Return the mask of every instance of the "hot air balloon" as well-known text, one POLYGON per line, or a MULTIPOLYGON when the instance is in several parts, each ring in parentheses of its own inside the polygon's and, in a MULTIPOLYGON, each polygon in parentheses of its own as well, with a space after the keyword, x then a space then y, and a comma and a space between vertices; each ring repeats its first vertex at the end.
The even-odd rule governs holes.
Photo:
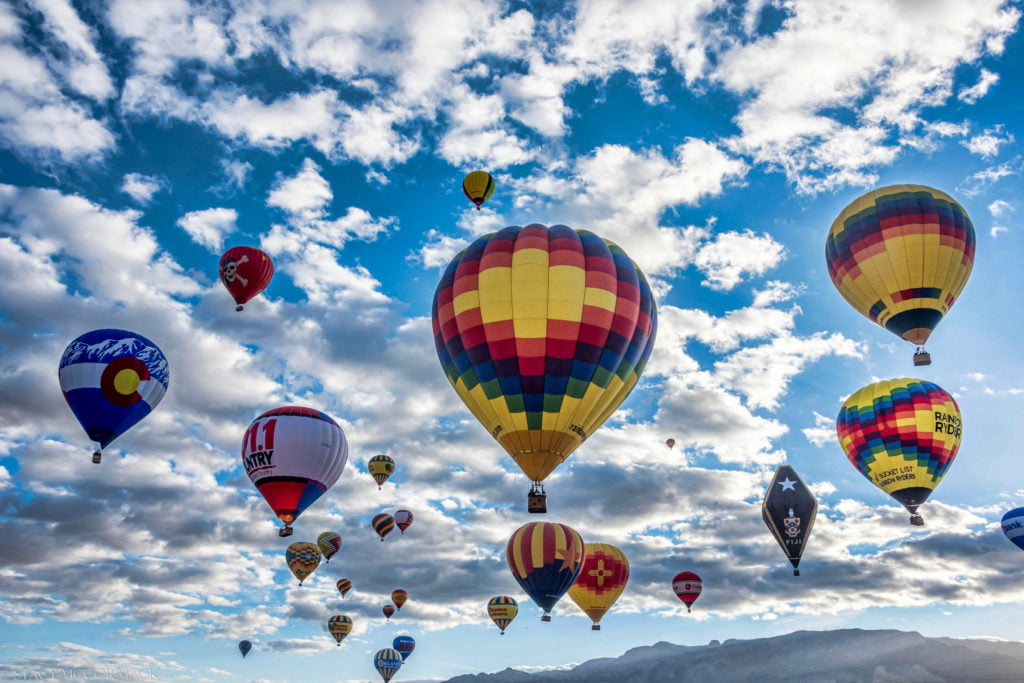
POLYGON ((324 557, 325 561, 329 563, 330 559, 339 551, 342 544, 342 536, 336 532, 324 532, 319 535, 317 539, 317 544, 324 557))
POLYGON ((396 607, 400 610, 403 605, 405 604, 408 599, 408 592, 402 589, 397 589, 392 592, 391 597, 392 601, 396 607))
POLYGON ((278 517, 286 525, 278 532, 283 538, 293 533, 291 525, 298 516, 334 484, 344 469, 348 455, 347 441, 342 430, 330 416, 314 409, 295 406, 287 406, 267 411, 255 419, 246 430, 242 443, 241 455, 243 464, 250 479, 278 517))
POLYGON ((341 594, 343 598, 352 587, 352 581, 346 578, 342 578, 337 581, 336 584, 338 590, 341 594))
POLYGON ((922 349, 931 333, 959 296, 972 270, 976 243, 973 226, 964 208, 944 192, 922 185, 894 185, 877 189, 860 197, 845 208, 833 222, 826 241, 826 260, 830 276, 842 296, 858 311, 876 323, 918 347, 914 360, 915 365, 930 365, 930 356, 922 349))
POLYGON ((451 385, 477 419, 504 448, 533 483, 527 500, 530 513, 547 511, 542 481, 613 413, 634 387, 652 351, 656 328, 656 308, 645 276, 619 247, 589 232, 558 225, 549 228, 535 223, 524 228, 515 226, 479 238, 450 262, 435 292, 432 314, 436 351, 451 385))
POLYGON ((238 648, 244 659, 251 650, 253 646, 250 640, 243 640, 238 643, 238 648))
POLYGON ((395 525, 393 517, 386 513, 380 513, 373 518, 371 522, 374 531, 379 535, 382 542, 383 542, 385 538, 393 529, 395 525))
POLYGON ((367 465, 369 472, 378 485, 379 491, 384 482, 392 475, 395 470, 395 464, 392 458, 386 455, 380 454, 370 458, 367 465))
POLYGON ((911 512, 910 524, 919 525, 925 523, 917 511, 941 480, 956 456, 961 441, 962 421, 956 401, 939 386, 926 380, 902 378, 877 382, 860 389, 846 400, 837 418, 836 429, 840 444, 850 462, 867 478, 911 512))
POLYGON ((274 266, 270 256, 258 248, 246 246, 237 246, 229 249, 221 256, 219 267, 220 277, 222 282, 236 302, 236 311, 242 311, 245 304, 264 290, 269 284, 274 274, 274 266))
POLYGON ((392 648, 386 648, 378 651, 374 657, 374 665, 384 682, 388 683, 402 665, 403 661, 400 653, 392 648))
POLYGON ((794 576, 800 576, 798 566, 816 517, 817 503, 813 494, 806 486, 792 467, 785 465, 778 467, 774 476, 770 483, 762 505, 762 517, 772 534, 786 554, 794 569, 794 576))
POLYGON ((677 442, 674 439, 670 438, 665 441, 665 443, 671 450, 677 442))
POLYGON ((493 177, 488 173, 484 171, 472 171, 465 176, 462 187, 465 195, 475 204, 478 211, 482 204, 492 196, 495 188, 495 183, 493 177))
POLYGON ((691 611, 691 606, 699 596, 702 590, 702 580, 695 572, 680 572, 674 577, 672 585, 673 590, 678 598, 686 605, 688 613, 691 611))
POLYGON ((500 634, 503 635, 504 631, 517 615, 518 611, 518 604, 516 600, 508 596, 497 596, 490 599, 487 606, 487 611, 488 615, 500 629, 500 634))
POLYGON ((585 543, 585 558, 579 576, 568 591, 568 595, 593 622, 591 630, 600 630, 600 621, 604 615, 612 606, 624 590, 629 578, 629 562, 623 552, 613 545, 601 543, 585 543))
POLYGON ((346 636, 350 634, 353 628, 353 622, 351 618, 346 615, 335 615, 330 618, 327 623, 328 629, 330 633, 334 638, 339 646, 346 636))
POLYGON ((576 531, 564 524, 543 522, 524 524, 511 535, 506 548, 506 559, 513 576, 522 588, 544 612, 541 621, 551 621, 550 610, 573 584, 579 576, 585 557, 584 541, 576 531))
POLYGON ((399 652, 404 662, 413 651, 415 648, 415 640, 410 636, 406 635, 396 636, 393 642, 392 648, 399 652))
POLYGON ((1007 538, 1019 548, 1024 549, 1024 508, 1015 508, 1004 515, 1001 521, 1002 529, 1007 538))
POLYGON ((388 621, 395 612, 395 608, 392 604, 387 604, 382 607, 382 612, 388 621))
POLYGON ((89 438, 99 444, 92 457, 93 463, 101 463, 101 451, 120 435, 144 418, 159 404, 167 390, 169 381, 168 361, 162 352, 153 342, 133 332, 115 329, 98 329, 80 335, 66 347, 59 364, 59 382, 66 401, 89 438))
POLYGON ((413 515, 411 511, 402 509, 395 512, 394 519, 395 524, 400 530, 403 535, 405 530, 413 523, 413 515))
POLYGON ((294 542, 287 547, 286 554, 286 559, 288 567, 299 581, 300 587, 304 579, 314 572, 318 566, 321 558, 321 554, 316 544, 308 542, 294 542))

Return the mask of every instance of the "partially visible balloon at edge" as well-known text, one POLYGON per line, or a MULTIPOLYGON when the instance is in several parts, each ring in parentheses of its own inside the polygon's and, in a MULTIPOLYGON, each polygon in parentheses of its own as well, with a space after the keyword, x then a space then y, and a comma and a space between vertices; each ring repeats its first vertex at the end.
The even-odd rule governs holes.
POLYGON ((1024 507, 1013 509, 1004 515, 1001 522, 1002 529, 1007 538, 1019 548, 1024 550, 1024 507))

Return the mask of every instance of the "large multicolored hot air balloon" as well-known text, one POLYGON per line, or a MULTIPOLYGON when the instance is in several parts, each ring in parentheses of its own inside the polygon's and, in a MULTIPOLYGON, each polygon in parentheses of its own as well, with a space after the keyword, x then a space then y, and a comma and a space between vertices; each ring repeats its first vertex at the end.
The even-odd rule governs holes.
POLYGON ((1004 515, 1001 521, 1002 529, 1007 538, 1019 548, 1024 550, 1024 508, 1015 508, 1004 515))
POLYGON ((100 463, 102 449, 146 416, 160 403, 169 385, 168 361, 160 349, 151 341, 136 333, 115 329, 98 329, 80 335, 66 347, 59 364, 59 382, 66 401, 89 438, 99 444, 92 457, 93 463, 100 463))
POLYGON ((678 574, 673 578, 672 587, 675 594, 686 606, 689 614, 692 605, 700 595, 702 591, 702 580, 700 576, 693 572, 686 571, 678 574))
POLYGON ((762 505, 762 517, 774 537, 786 554, 794 569, 794 576, 799 576, 798 566, 816 517, 817 503, 813 493, 809 490, 793 468, 786 464, 778 467, 770 483, 762 505))
POLYGON ((917 511, 941 480, 952 463, 960 446, 962 431, 962 419, 956 401, 938 385, 924 380, 902 378, 877 382, 860 389, 846 400, 838 415, 836 429, 840 444, 850 462, 869 480, 903 505, 911 513, 910 524, 919 525, 925 523, 917 511))
POLYGON ((405 635, 401 635, 394 638, 392 647, 401 654, 403 662, 411 655, 415 648, 415 641, 411 636, 405 635))
POLYGON ((328 629, 330 633, 334 638, 339 646, 346 636, 350 634, 353 628, 353 622, 351 618, 346 615, 335 615, 330 618, 327 623, 328 629))
POLYGON ((342 578, 336 582, 336 586, 342 597, 345 597, 348 591, 352 589, 353 584, 350 580, 346 578, 342 578))
POLYGON ((492 196, 495 189, 495 183, 493 177, 488 173, 484 171, 473 171, 465 175, 462 186, 465 195, 475 204, 477 209, 492 196))
POLYGON ((382 542, 383 542, 385 538, 393 529, 395 525, 393 517, 386 513, 380 513, 371 519, 371 525, 375 532, 379 535, 382 542))
POLYGON ((921 348, 960 294, 972 270, 976 243, 973 226, 964 208, 944 192, 922 185, 894 185, 877 189, 860 197, 846 207, 833 222, 826 241, 826 260, 830 276, 842 296, 858 311, 881 326, 919 347, 915 357, 915 365, 929 365, 931 357, 921 348))
POLYGON ((345 467, 348 455, 347 441, 341 428, 329 415, 313 409, 295 406, 287 406, 267 411, 255 419, 246 430, 242 443, 241 454, 243 464, 250 479, 278 517, 286 524, 278 533, 283 537, 291 535, 293 521, 335 483, 345 467))
POLYGON ((549 228, 535 223, 524 228, 513 226, 479 238, 450 262, 435 292, 432 314, 437 354, 449 381, 475 417, 506 450, 533 483, 528 499, 530 512, 545 512, 542 481, 613 413, 634 387, 652 350, 656 329, 656 307, 645 276, 619 247, 589 232, 558 225, 549 228))
POLYGON ((591 630, 600 630, 600 622, 603 616, 613 605, 625 588, 629 578, 629 563, 624 553, 618 548, 612 545, 603 543, 585 543, 585 558, 579 576, 569 590, 568 595, 593 622, 591 630))
POLYGON ((237 246, 229 249, 221 256, 219 267, 220 279, 237 304, 236 311, 242 311, 246 303, 267 288, 274 275, 274 266, 270 256, 258 248, 246 246, 237 246))
POLYGON ((392 601, 396 607, 400 610, 405 603, 407 602, 408 598, 408 592, 402 589, 397 589, 392 592, 391 597, 392 601))
POLYGON ((403 663, 402 655, 393 648, 386 648, 378 651, 374 656, 374 666, 385 683, 388 683, 401 667, 403 663))
POLYGON ((379 491, 384 482, 392 475, 395 470, 395 464, 393 459, 383 453, 370 458, 367 464, 369 472, 378 485, 379 491))
POLYGON ((336 532, 324 532, 319 535, 317 539, 317 544, 326 562, 329 563, 330 559, 339 551, 342 544, 342 536, 336 532))
POLYGON ((293 542, 286 550, 286 561, 289 568, 298 580, 300 586, 307 577, 315 571, 319 564, 321 558, 321 554, 316 544, 308 542, 293 542))
POLYGON ((504 631, 517 615, 518 611, 518 603, 514 598, 507 596, 495 596, 488 601, 487 610, 488 615, 500 630, 500 634, 503 635, 504 631))
POLYGON ((410 510, 402 509, 395 512, 394 519, 395 524, 400 530, 403 535, 405 530, 411 525, 414 519, 413 514, 410 510))
POLYGON ((238 648, 244 659, 251 650, 253 646, 250 640, 243 640, 238 643, 238 648))
POLYGON ((515 579, 523 589, 544 612, 541 621, 551 621, 550 611, 577 579, 581 571, 586 553, 583 540, 576 531, 564 524, 543 522, 524 524, 511 535, 506 548, 506 560, 515 579))

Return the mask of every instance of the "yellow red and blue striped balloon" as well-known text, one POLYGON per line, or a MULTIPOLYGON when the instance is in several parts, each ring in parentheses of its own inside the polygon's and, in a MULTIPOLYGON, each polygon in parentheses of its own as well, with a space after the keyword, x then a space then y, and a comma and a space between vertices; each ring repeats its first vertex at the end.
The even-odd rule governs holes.
POLYGON ((488 615, 500 630, 502 636, 504 631, 517 615, 518 611, 518 604, 516 600, 509 596, 495 596, 488 601, 487 610, 488 615))
POLYGON ((432 314, 437 355, 451 384, 473 414, 511 456, 530 479, 540 483, 616 410, 637 382, 652 351, 656 330, 656 307, 647 279, 621 248, 585 230, 534 224, 525 227, 513 226, 479 238, 451 261, 436 290, 432 314))
POLYGON ((580 574, 568 592, 569 596, 593 622, 592 630, 600 630, 599 623, 604 615, 614 604, 625 588, 628 582, 630 569, 628 560, 623 552, 614 545, 603 543, 585 543, 585 557, 580 574))
POLYGON ((843 297, 860 313, 909 342, 922 346, 960 294, 972 270, 976 244, 974 228, 964 208, 946 193, 923 185, 904 184, 879 188, 863 195, 843 209, 833 223, 826 240, 826 261, 831 279, 843 297))
POLYGON ((339 647, 346 636, 350 634, 353 628, 353 622, 351 618, 346 615, 335 615, 330 618, 327 623, 329 632, 335 639, 339 647))
POLYGON ((536 604, 544 610, 543 621, 550 621, 549 612, 577 579, 582 568, 586 553, 583 541, 580 534, 565 524, 544 522, 526 523, 514 532, 507 543, 506 560, 515 579, 536 604))
POLYGON ((962 438, 962 418, 955 399, 935 383, 919 379, 901 378, 881 381, 862 388, 849 397, 843 405, 837 418, 836 429, 840 445, 852 464, 874 484, 907 508, 912 513, 911 522, 915 524, 923 523, 917 511, 945 475, 957 454, 962 438))
POLYGON ((385 537, 392 531, 395 526, 394 518, 390 515, 386 513, 380 513, 371 520, 371 525, 374 530, 380 537, 381 541, 384 541, 385 537))

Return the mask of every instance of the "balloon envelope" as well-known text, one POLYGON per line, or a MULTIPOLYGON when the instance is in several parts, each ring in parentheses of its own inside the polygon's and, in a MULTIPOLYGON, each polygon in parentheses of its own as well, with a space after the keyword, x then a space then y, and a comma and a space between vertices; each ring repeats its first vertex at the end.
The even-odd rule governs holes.
POLYGON ((350 617, 346 615, 335 615, 330 618, 327 623, 329 632, 335 639, 339 646, 346 636, 350 634, 353 628, 353 623, 350 617))
POLYGON ((656 308, 645 276, 619 247, 589 232, 558 225, 549 228, 535 223, 524 228, 515 226, 478 238, 449 264, 435 292, 432 315, 437 357, 456 392, 481 424, 505 449, 531 481, 541 482, 614 412, 634 387, 652 351, 656 328, 656 308))
POLYGON ((844 402, 837 419, 836 429, 840 444, 851 463, 869 480, 899 502, 912 514, 911 523, 923 524, 917 511, 941 480, 956 456, 961 441, 962 421, 959 409, 954 399, 938 385, 924 380, 903 378, 876 382, 857 391, 844 402))
POLYGON ((1003 517, 1001 523, 1003 531, 1007 538, 1019 548, 1024 549, 1024 508, 1016 508, 1006 513, 1003 517))
POLYGON ((413 522, 413 512, 403 509, 395 512, 394 519, 395 524, 404 535, 404 530, 408 528, 413 522))
POLYGON ((238 643, 238 648, 244 658, 251 650, 253 646, 250 640, 243 640, 238 643))
POLYGON ((673 448, 676 443, 675 439, 670 438, 666 440, 666 444, 670 449, 673 448))
POLYGON ((484 171, 472 171, 465 176, 462 185, 464 193, 478 208, 488 199, 492 196, 495 188, 495 183, 493 177, 488 173, 484 171))
POLYGON ((393 641, 392 647, 401 654, 402 660, 405 661, 415 648, 415 640, 410 636, 402 635, 396 637, 393 641))
POLYGON ((393 517, 390 514, 382 513, 377 515, 371 520, 371 524, 374 530, 380 537, 382 542, 395 526, 393 517))
POLYGON ((336 582, 336 586, 343 598, 352 587, 352 581, 346 578, 342 578, 336 582))
POLYGON ((778 467, 770 483, 762 505, 762 517, 774 537, 786 554, 794 569, 794 575, 799 575, 798 566, 816 517, 817 503, 813 494, 806 486, 792 467, 785 465, 778 467))
POLYGON ((393 648, 386 648, 378 651, 374 656, 374 666, 384 681, 387 683, 395 674, 401 668, 403 661, 401 654, 393 648))
POLYGON ((388 621, 392 615, 393 616, 395 612, 395 607, 390 604, 382 606, 382 612, 388 621))
POLYGON ((330 559, 339 551, 342 544, 342 536, 336 532, 324 532, 319 535, 317 539, 317 545, 323 555, 325 560, 329 563, 330 559))
POLYGON ((687 607, 688 612, 702 591, 702 581, 700 576, 693 572, 686 571, 678 574, 673 578, 672 588, 677 596, 687 607))
POLYGON ((286 550, 286 561, 289 568, 298 580, 301 587, 303 580, 314 572, 318 566, 321 558, 321 554, 318 548, 314 543, 306 542, 293 542, 286 550))
POLYGON ((59 382, 66 401, 89 438, 104 448, 151 412, 160 402, 168 389, 169 381, 168 361, 160 349, 148 339, 133 332, 116 329, 98 329, 80 335, 66 347, 59 364, 59 382))
POLYGON ((229 249, 221 256, 219 267, 220 279, 237 304, 236 310, 241 311, 244 304, 263 291, 269 284, 274 274, 274 266, 270 256, 260 249, 248 246, 237 246, 229 249))
POLYGON ((584 542, 576 531, 564 524, 543 522, 524 524, 511 535, 506 548, 506 559, 513 576, 522 588, 545 613, 541 620, 550 621, 549 612, 558 601, 578 578, 585 558, 584 542))
POLYGON ((518 603, 514 598, 507 596, 495 596, 489 600, 487 608, 488 615, 500 629, 501 634, 503 634, 508 625, 514 620, 518 612, 518 603))
POLYGON ((399 610, 406 603, 408 599, 408 592, 402 589, 397 589, 392 592, 391 597, 393 603, 399 610))
POLYGON ((960 294, 971 272, 975 254, 976 239, 972 224, 964 208, 944 192, 922 185, 894 185, 877 189, 858 198, 844 209, 831 225, 826 244, 826 260, 830 276, 842 296, 858 311, 891 332, 915 344, 923 344, 960 294))
POLYGON ((599 623, 604 615, 613 605, 625 588, 629 578, 629 563, 624 553, 613 545, 601 543, 585 543, 585 556, 579 576, 568 592, 569 596, 593 622, 592 630, 600 630, 599 623))
POLYGON ((395 469, 395 464, 393 459, 386 455, 380 454, 370 458, 367 465, 369 472, 376 482, 379 488, 393 473, 395 469))
POLYGON ((287 406, 267 411, 253 421, 243 436, 241 455, 243 464, 250 479, 287 530, 299 515, 326 492, 337 481, 345 466, 348 455, 347 441, 341 428, 329 415, 313 409, 295 406, 287 406))

